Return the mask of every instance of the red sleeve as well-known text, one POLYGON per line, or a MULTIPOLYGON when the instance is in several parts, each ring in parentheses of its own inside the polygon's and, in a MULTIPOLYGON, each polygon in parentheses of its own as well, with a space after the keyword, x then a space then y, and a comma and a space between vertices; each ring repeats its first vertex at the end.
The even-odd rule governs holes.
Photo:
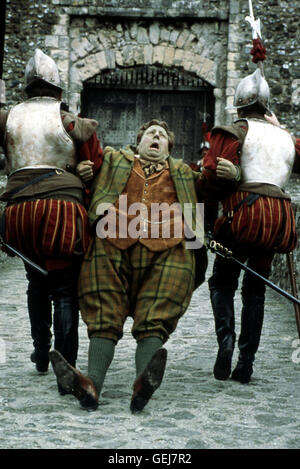
POLYGON ((299 158, 300 160, 300 138, 296 138, 295 148, 296 150, 296 158, 299 158))
POLYGON ((88 160, 94 162, 93 171, 95 175, 99 170, 102 164, 103 160, 103 151, 100 142, 95 132, 87 141, 80 145, 79 150, 79 161, 88 160))
POLYGON ((205 176, 207 172, 208 173, 215 172, 217 164, 217 157, 221 157, 227 159, 233 163, 233 164, 238 165, 240 160, 239 153, 240 144, 238 140, 233 136, 225 132, 219 132, 212 135, 210 141, 210 148, 204 158, 203 165, 204 169, 203 172, 205 176))
MULTIPOLYGON (((78 161, 90 160, 90 161, 94 162, 93 171, 94 177, 100 169, 103 161, 103 151, 99 140, 95 131, 90 138, 85 142, 77 145, 78 157, 78 161)), ((93 180, 91 180, 85 184, 84 195, 84 206, 88 209, 91 199, 91 195, 90 186, 93 180)), ((66 130, 70 131, 75 127, 71 122, 66 130)))
POLYGON ((300 138, 296 138, 295 141, 295 147, 296 153, 295 160, 293 168, 293 172, 298 173, 300 173, 300 138))
POLYGON ((189 165, 193 171, 199 172, 199 165, 195 164, 197 163, 192 162, 190 163, 189 164, 189 165))
MULTIPOLYGON (((95 132, 94 132, 90 138, 85 142, 78 145, 78 153, 79 151, 78 159, 80 163, 80 161, 89 160, 94 162, 93 170, 94 176, 98 172, 102 164, 103 160, 103 151, 99 140, 95 132)), ((74 124, 71 122, 66 130, 69 132, 73 130, 74 124)))
POLYGON ((225 131, 217 131, 212 133, 210 141, 210 149, 204 157, 202 174, 198 181, 197 189, 204 199, 213 200, 221 200, 228 196, 232 192, 236 189, 237 182, 216 177, 217 157, 221 157, 230 160, 233 164, 238 165, 240 161, 239 151, 240 147, 240 143, 238 139, 231 134, 225 131))

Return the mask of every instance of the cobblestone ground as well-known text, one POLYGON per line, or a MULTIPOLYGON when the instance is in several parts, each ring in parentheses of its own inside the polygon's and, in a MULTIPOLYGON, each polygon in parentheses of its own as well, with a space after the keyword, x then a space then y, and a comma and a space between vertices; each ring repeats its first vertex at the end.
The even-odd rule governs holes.
MULTIPOLYGON (((126 322, 125 335, 117 347, 114 360, 107 375, 98 411, 90 413, 81 410, 77 401, 71 396, 59 396, 56 389, 56 381, 52 369, 45 375, 38 375, 29 358, 32 348, 29 326, 26 309, 26 283, 22 263, 14 257, 0 264, 1 285, 0 290, 0 448, 31 449, 37 448, 50 449, 72 448, 109 449, 226 449, 248 448, 285 449, 299 448, 300 416, 299 412, 300 404, 300 343, 298 339, 293 307, 284 299, 268 289, 266 305, 266 315, 261 344, 256 360, 253 378, 250 384, 242 385, 230 380, 224 382, 216 381, 212 373, 216 352, 216 342, 207 286, 206 282, 195 292, 189 309, 166 346, 168 350, 168 363, 163 383, 142 413, 136 417, 131 414, 129 408, 132 383, 134 379, 134 358, 135 344, 130 334, 131 321, 126 322)), ((84 373, 87 369, 87 354, 88 342, 85 326, 81 321, 80 328, 80 346, 78 366, 84 373)), ((237 294, 236 307, 240 310, 240 298, 237 294)), ((239 314, 237 314, 237 329, 239 329, 239 314)), ((209 277, 212 260, 210 258, 209 277)))

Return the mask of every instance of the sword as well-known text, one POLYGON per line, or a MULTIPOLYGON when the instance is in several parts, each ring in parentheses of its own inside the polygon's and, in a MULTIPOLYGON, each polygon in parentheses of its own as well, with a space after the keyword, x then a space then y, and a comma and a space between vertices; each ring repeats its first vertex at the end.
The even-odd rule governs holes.
POLYGON ((210 250, 220 256, 231 260, 238 264, 242 269, 250 273, 258 278, 275 291, 277 292, 297 305, 300 306, 300 300, 276 285, 268 279, 259 274, 255 271, 232 256, 232 252, 221 244, 214 240, 211 240, 208 246, 210 250))
POLYGON ((4 242, 2 238, 0 236, 0 244, 13 254, 20 258, 23 262, 31 267, 36 270, 43 275, 46 276, 48 275, 48 272, 31 260, 17 250, 8 244, 4 242))
MULTIPOLYGON (((287 261, 290 279, 291 281, 292 292, 295 297, 298 298, 298 294, 297 287, 295 270, 294 265, 293 253, 289 252, 288 254, 287 252, 287 261)), ((294 307, 297 326, 299 338, 300 338, 300 308, 298 304, 294 303, 294 307)))

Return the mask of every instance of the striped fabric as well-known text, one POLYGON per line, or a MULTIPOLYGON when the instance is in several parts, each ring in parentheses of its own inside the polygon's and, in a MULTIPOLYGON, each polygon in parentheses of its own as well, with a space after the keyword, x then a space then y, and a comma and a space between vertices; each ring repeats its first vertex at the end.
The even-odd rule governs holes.
POLYGON ((43 263, 48 259, 68 259, 73 255, 75 250, 85 252, 89 241, 87 221, 87 213, 83 206, 77 203, 63 200, 43 199, 44 200, 27 201, 14 205, 8 206, 5 211, 6 215, 6 241, 31 259, 43 263), (78 239, 82 240, 78 247, 78 239))
MULTIPOLYGON (((235 241, 241 243, 250 244, 254 246, 261 247, 268 251, 272 251, 280 253, 284 253, 292 251, 297 246, 297 237, 294 213, 289 200, 264 196, 260 196, 250 207, 245 202, 234 215, 231 225, 231 230, 235 241)), ((233 194, 223 202, 224 213, 230 212, 243 199, 250 193, 241 191, 233 194)), ((222 216, 216 220, 215 229, 216 234, 228 217, 222 216)))

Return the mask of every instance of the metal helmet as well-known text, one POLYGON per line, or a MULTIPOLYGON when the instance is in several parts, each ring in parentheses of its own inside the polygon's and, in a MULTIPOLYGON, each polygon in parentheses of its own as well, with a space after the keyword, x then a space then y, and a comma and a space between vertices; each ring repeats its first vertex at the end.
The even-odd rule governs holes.
POLYGON ((245 78, 241 80, 236 89, 234 100, 234 105, 237 109, 242 108, 258 103, 264 106, 268 111, 270 92, 269 87, 267 82, 261 73, 259 67, 255 72, 245 78))
POLYGON ((61 80, 60 82, 59 72, 56 64, 52 58, 45 54, 39 49, 37 48, 34 53, 33 57, 29 60, 26 66, 25 73, 25 90, 27 90, 30 86, 36 82, 41 81, 58 89, 62 91, 61 80))

